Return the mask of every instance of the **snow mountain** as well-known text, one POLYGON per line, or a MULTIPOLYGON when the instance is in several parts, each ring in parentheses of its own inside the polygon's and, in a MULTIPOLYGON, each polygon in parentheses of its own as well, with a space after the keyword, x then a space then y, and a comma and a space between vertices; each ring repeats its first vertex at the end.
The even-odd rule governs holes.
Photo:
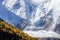
MULTIPOLYGON (((57 0, 0 0, 0 18, 2 19, 8 23, 18 28, 19 29, 23 30, 25 32, 27 31, 28 34, 31 30, 32 34, 34 34, 34 36, 36 35, 34 33, 37 32, 37 34, 39 34, 39 32, 41 32, 41 30, 44 30, 42 33, 47 31, 48 33, 49 34, 50 31, 54 31, 57 32, 58 34, 55 35, 58 35, 60 33, 60 29, 59 28, 60 28, 60 26, 57 27, 57 24, 60 24, 59 22, 60 22, 59 19, 60 18, 60 11, 59 10, 60 10, 60 5, 58 5, 60 2, 59 0, 57 1, 57 0), (36 31, 34 32, 34 31, 36 31), (34 33, 33 33, 34 32, 34 33)), ((52 37, 50 36, 50 37, 52 37)), ((40 36, 39 36, 40 37, 40 36)))

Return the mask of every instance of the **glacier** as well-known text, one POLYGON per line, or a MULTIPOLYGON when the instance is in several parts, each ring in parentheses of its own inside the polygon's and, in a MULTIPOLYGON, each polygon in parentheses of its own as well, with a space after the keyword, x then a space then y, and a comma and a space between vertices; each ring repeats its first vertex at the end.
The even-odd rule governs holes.
POLYGON ((33 36, 33 37, 58 37, 58 38, 60 37, 60 21, 59 21, 60 19, 59 19, 60 18, 60 11, 59 11, 60 10, 60 6, 59 3, 60 3, 60 1, 59 0, 58 1, 57 0, 0 0, 0 18, 3 19, 6 22, 18 28, 18 29, 23 30, 23 32, 28 33, 30 36, 33 36), (41 36, 42 34, 43 36, 41 36), (50 34, 50 36, 49 35, 50 34), (37 35, 36 34, 37 34, 37 35), (44 34, 44 35, 43 34, 44 34), (40 35, 40 36, 39 35, 40 35))

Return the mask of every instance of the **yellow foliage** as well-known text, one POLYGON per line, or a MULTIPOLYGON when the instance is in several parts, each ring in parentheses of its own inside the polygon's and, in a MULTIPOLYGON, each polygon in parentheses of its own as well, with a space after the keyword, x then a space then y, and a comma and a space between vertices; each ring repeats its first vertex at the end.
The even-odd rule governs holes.
MULTIPOLYGON (((25 33, 13 26, 5 22, 0 20, 0 30, 5 31, 3 32, 7 32, 11 34, 12 34, 16 33, 15 34, 22 37, 22 40, 24 39, 29 40, 37 40, 37 39, 32 37, 25 33)), ((13 38, 12 37, 12 39, 13 39, 13 38)))

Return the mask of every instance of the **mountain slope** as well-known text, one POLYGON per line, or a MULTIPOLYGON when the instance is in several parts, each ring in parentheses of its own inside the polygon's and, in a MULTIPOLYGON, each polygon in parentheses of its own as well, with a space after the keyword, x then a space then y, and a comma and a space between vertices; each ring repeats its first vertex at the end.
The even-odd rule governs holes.
POLYGON ((11 25, 7 23, 2 20, 0 20, 0 39, 3 40, 18 40, 16 39, 21 40, 38 40, 35 38, 31 37, 27 34, 23 33, 22 31, 11 25))

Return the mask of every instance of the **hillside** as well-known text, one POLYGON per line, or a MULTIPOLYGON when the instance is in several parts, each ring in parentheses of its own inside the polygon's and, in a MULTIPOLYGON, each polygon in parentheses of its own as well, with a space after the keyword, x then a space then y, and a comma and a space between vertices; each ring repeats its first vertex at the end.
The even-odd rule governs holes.
POLYGON ((38 40, 35 38, 31 37, 27 34, 23 33, 22 31, 11 25, 7 23, 0 19, 0 39, 3 40, 38 40))

